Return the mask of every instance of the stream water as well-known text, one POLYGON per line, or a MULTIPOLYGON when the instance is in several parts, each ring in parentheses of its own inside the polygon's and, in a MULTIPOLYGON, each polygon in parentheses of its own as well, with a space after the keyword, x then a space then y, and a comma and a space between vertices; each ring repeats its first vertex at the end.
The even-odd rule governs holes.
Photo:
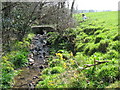
POLYGON ((41 75, 42 68, 43 69, 47 67, 47 58, 49 54, 46 38, 47 38, 46 33, 43 34, 37 34, 35 35, 37 36, 33 37, 30 47, 30 52, 31 52, 28 56, 28 58, 29 62, 27 67, 24 67, 19 70, 22 70, 22 72, 14 78, 15 82, 14 86, 12 87, 15 88, 34 88, 37 83, 42 79, 38 77, 41 75))

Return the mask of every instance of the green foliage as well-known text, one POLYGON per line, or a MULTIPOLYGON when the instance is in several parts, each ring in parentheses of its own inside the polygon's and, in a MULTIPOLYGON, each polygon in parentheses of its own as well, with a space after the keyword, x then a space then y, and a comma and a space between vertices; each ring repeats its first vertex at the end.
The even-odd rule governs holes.
MULTIPOLYGON (((83 72, 86 76, 88 79, 90 84, 92 81, 92 85, 90 85, 90 87, 99 88, 104 88, 109 85, 109 84, 114 82, 119 79, 119 73, 120 75, 118 68, 119 70, 118 61, 115 60, 117 59, 110 60, 106 59, 110 62, 107 62, 107 63, 95 66, 92 67, 83 71, 83 72)), ((89 58, 92 58, 94 61, 94 59, 100 61, 105 61, 101 59, 103 59, 103 55, 100 53, 96 53, 89 58)), ((93 63, 90 59, 89 63, 93 64, 94 62, 93 63)))
POLYGON ((61 67, 53 67, 50 71, 51 74, 54 74, 59 73, 64 71, 65 70, 61 67))
POLYGON ((10 57, 10 61, 13 63, 15 68, 19 68, 26 65, 28 62, 27 57, 27 53, 25 52, 17 52, 15 55, 10 57))
POLYGON ((75 74, 74 76, 76 77, 72 78, 71 76, 70 81, 68 84, 68 88, 77 88, 75 87, 80 88, 87 88, 88 84, 87 82, 87 78, 85 77, 83 73, 79 74, 75 74))
POLYGON ((36 88, 56 88, 56 86, 54 82, 51 80, 56 80, 56 77, 60 74, 55 74, 53 75, 46 76, 42 76, 44 79, 44 81, 40 81, 37 85, 36 88))
POLYGON ((104 29, 103 28, 99 26, 100 27, 93 26, 90 26, 86 27, 84 30, 83 28, 84 33, 86 33, 88 35, 92 35, 96 32, 94 31, 100 30, 104 29))
MULTIPOLYGON (((119 70, 118 63, 119 55, 120 48, 119 47, 120 45, 118 40, 119 40, 117 28, 118 23, 116 22, 117 20, 117 12, 97 12, 95 13, 85 13, 88 18, 87 20, 81 23, 82 18, 81 20, 80 14, 76 14, 75 17, 76 19, 77 17, 78 25, 76 28, 68 29, 61 35, 60 35, 55 32, 50 33, 49 35, 54 35, 50 37, 49 36, 48 41, 52 43, 50 53, 52 57, 50 58, 49 63, 49 68, 47 68, 43 71, 42 78, 44 80, 39 82, 36 87, 41 88, 92 88, 105 88, 106 86, 110 87, 109 86, 116 81, 118 81, 119 73, 120 75, 118 68, 119 70), (86 67, 85 64, 95 64, 94 60, 101 61, 110 61, 103 64, 103 63, 99 65, 89 67, 86 69, 81 71, 82 68, 86 67), (73 55, 71 53, 72 51, 73 55)), ((98 62, 95 63, 98 64, 98 62)))
POLYGON ((12 51, 8 53, 7 53, 3 56, 2 57, 1 63, 2 69, 2 78, 0 78, 1 83, 2 81, 1 86, 3 88, 12 88, 12 87, 14 84, 14 77, 21 71, 17 70, 17 69, 22 67, 26 65, 27 65, 28 61, 27 56, 29 52, 28 50, 30 49, 28 48, 30 43, 30 39, 32 39, 33 35, 32 33, 31 35, 25 38, 24 38, 23 42, 16 41, 16 42, 11 45, 13 45, 12 47, 12 51))
POLYGON ((52 44, 54 44, 54 43, 58 36, 58 33, 56 32, 49 32, 48 34, 47 32, 48 39, 46 40, 52 44))
POLYGON ((20 42, 22 41, 15 41, 12 45, 11 50, 14 51, 15 51, 28 52, 29 48, 28 48, 30 44, 30 42, 26 41, 20 42))
POLYGON ((63 66, 61 65, 65 62, 58 60, 60 59, 55 59, 51 61, 50 60, 49 65, 50 67, 61 66, 63 66))
POLYGON ((79 52, 77 52, 75 58, 75 59, 79 64, 80 66, 84 66, 84 63, 85 65, 87 61, 86 56, 79 52))
POLYGON ((113 89, 118 88, 120 88, 119 83, 120 85, 120 81, 116 81, 115 83, 112 83, 108 86, 104 88, 108 88, 106 89, 110 88, 115 88, 113 89))
POLYGON ((88 44, 84 50, 86 51, 84 51, 86 55, 91 55, 95 53, 96 51, 97 53, 98 45, 100 44, 89 43, 88 44))
POLYGON ((60 73, 64 71, 65 70, 61 67, 57 66, 56 67, 50 68, 48 68, 42 71, 44 72, 41 73, 48 75, 60 73))
POLYGON ((32 39, 35 35, 36 34, 30 33, 27 35, 28 36, 24 38, 24 41, 28 41, 30 43, 32 39))
POLYGON ((112 49, 118 51, 119 54, 120 52, 120 47, 119 49, 120 45, 119 41, 115 41, 110 43, 110 48, 108 49, 112 49))
POLYGON ((14 76, 18 74, 20 72, 15 70, 14 70, 13 66, 14 66, 11 62, 3 59, 1 62, 2 68, 2 77, 0 78, 1 86, 0 84, 1 88, 10 88, 14 83, 14 76))
POLYGON ((8 60, 13 63, 14 67, 15 68, 19 68, 26 65, 28 63, 27 56, 29 52, 28 49, 29 51, 28 45, 29 47, 30 42, 27 41, 19 42, 17 40, 16 44, 15 42, 12 48, 13 51, 10 52, 5 55, 4 57, 8 59, 6 60, 8 60))
POLYGON ((107 58, 109 59, 118 58, 118 52, 114 50, 111 50, 107 52, 106 57, 107 58))
POLYGON ((107 65, 103 67, 96 72, 98 80, 103 80, 101 81, 111 83, 114 82, 116 80, 118 80, 118 77, 120 73, 119 73, 118 69, 118 65, 113 65, 109 64, 111 65, 107 65))
POLYGON ((70 51, 74 52, 74 48, 75 44, 74 40, 76 36, 75 34, 77 34, 72 32, 74 29, 69 29, 71 30, 66 30, 62 33, 60 34, 57 32, 50 32, 49 31, 48 36, 47 40, 49 44, 50 42, 50 46, 52 49, 51 50, 51 54, 55 54, 53 53, 56 52, 59 50, 63 50, 70 51))

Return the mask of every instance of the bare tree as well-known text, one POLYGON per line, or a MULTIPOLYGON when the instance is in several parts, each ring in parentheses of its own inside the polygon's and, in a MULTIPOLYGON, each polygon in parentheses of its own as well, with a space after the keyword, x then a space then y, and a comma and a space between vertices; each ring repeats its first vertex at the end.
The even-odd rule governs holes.
MULTIPOLYGON (((69 8, 67 7, 66 6, 66 1, 68 0, 64 0, 59 2, 54 2, 56 0, 52 0, 53 2, 48 2, 45 0, 41 0, 38 2, 7 2, 3 3, 3 9, 2 7, 3 15, 2 21, 3 23, 3 42, 4 46, 9 48, 10 50, 10 42, 13 40, 17 40, 22 41, 23 37, 29 32, 30 32, 30 26, 34 24, 38 25, 47 24, 56 24, 58 33, 62 34, 64 31, 66 29, 72 26, 73 26, 73 20, 70 16, 70 12, 69 8)), ((75 1, 76 0, 73 0, 73 4, 72 4, 71 8, 72 10, 75 1)), ((71 13, 72 11, 71 9, 71 13)))
POLYGON ((71 12, 70 16, 72 17, 74 7, 75 1, 76 0, 73 0, 72 3, 71 8, 71 12))

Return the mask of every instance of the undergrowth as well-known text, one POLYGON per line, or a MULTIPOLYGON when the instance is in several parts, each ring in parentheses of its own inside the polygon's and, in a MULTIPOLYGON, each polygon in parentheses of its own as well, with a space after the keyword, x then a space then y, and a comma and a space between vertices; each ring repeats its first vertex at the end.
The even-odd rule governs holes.
MULTIPOLYGON (((117 84, 119 83, 120 72, 119 71, 119 64, 118 66, 119 61, 120 45, 119 41, 117 16, 117 12, 98 12, 94 13, 85 13, 88 18, 87 20, 81 23, 82 19, 80 14, 75 14, 74 17, 75 17, 78 24, 75 28, 69 28, 60 34, 57 32, 51 32, 47 33, 48 37, 47 39, 50 49, 50 55, 48 59, 48 68, 44 69, 40 78, 42 78, 42 81, 39 81, 37 85, 36 84, 36 88, 120 88, 117 84), (99 64, 94 66, 90 66, 90 65, 99 64), (104 61, 108 61, 104 63, 102 63, 104 61), (89 66, 91 67, 87 67, 87 65, 89 66)), ((11 52, 4 54, 6 55, 3 54, 1 62, 0 62, 2 66, 2 78, 0 78, 2 88, 9 88, 13 86, 14 82, 14 77, 20 72, 19 68, 26 66, 28 62, 27 57, 27 56, 29 52, 29 47, 31 40, 34 35, 35 34, 28 34, 28 36, 24 38, 22 42, 18 41, 15 41, 12 45, 11 52)))
POLYGON ((1 86, 0 84, 1 88, 11 88, 12 88, 12 87, 14 84, 14 77, 20 73, 20 70, 17 69, 21 69, 20 68, 27 65, 28 61, 27 56, 29 52, 29 48, 30 42, 32 38, 34 35, 35 34, 28 34, 28 36, 24 38, 23 42, 19 41, 14 41, 16 42, 12 43, 12 48, 11 46, 12 51, 7 53, 3 54, 2 59, 0 62, 1 64, 2 70, 1 79, 0 77, 1 86))
POLYGON ((43 78, 43 81, 40 81, 36 86, 36 88, 110 88, 108 87, 116 88, 120 88, 117 84, 120 76, 118 63, 120 50, 119 49, 120 44, 118 42, 119 39, 117 25, 118 27, 117 18, 117 12, 98 12, 94 13, 85 13, 88 18, 87 20, 81 23, 81 14, 76 14, 75 17, 77 20, 78 24, 76 28, 68 29, 61 35, 60 35, 56 32, 52 33, 48 33, 49 37, 47 42, 51 42, 50 57, 48 61, 49 67, 44 70, 43 70, 41 78, 43 78), (95 63, 99 64, 100 65, 92 66, 87 68, 86 67, 86 64, 91 65, 95 64, 94 60, 95 62, 95 60, 100 61, 95 63), (108 61, 108 62, 100 64, 99 63, 104 61, 108 61), (85 69, 83 70, 84 67, 85 69))

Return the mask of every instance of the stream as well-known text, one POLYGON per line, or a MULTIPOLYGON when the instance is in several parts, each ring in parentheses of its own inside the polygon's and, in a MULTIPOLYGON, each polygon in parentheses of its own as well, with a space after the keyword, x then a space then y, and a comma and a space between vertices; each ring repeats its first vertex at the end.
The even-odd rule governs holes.
POLYGON ((14 78, 15 83, 14 84, 13 88, 35 88, 36 84, 43 79, 39 78, 41 74, 42 70, 48 66, 47 63, 47 59, 49 55, 49 51, 48 51, 49 49, 47 45, 47 40, 46 42, 47 35, 46 37, 46 32, 42 33, 44 34, 35 34, 37 35, 33 37, 30 47, 30 54, 28 55, 28 59, 29 61, 28 66, 24 67, 23 67, 19 70, 22 70, 21 73, 14 78))

